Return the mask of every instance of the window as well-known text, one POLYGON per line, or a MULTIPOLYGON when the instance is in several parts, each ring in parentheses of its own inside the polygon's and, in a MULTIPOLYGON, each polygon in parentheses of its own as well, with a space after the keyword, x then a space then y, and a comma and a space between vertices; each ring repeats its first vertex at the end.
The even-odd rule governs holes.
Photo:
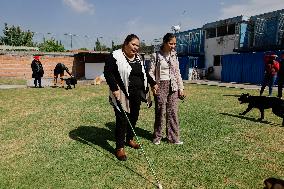
POLYGON ((235 28, 235 24, 232 24, 228 25, 228 35, 232 35, 235 34, 236 29, 235 28))
POLYGON ((221 26, 217 27, 217 37, 222 36, 228 35, 227 34, 227 25, 223 26, 221 26))
POLYGON ((214 55, 214 59, 213 64, 215 66, 221 66, 221 55, 214 55))
POLYGON ((206 35, 207 33, 206 38, 212 38, 216 37, 216 28, 210 28, 206 30, 206 35))

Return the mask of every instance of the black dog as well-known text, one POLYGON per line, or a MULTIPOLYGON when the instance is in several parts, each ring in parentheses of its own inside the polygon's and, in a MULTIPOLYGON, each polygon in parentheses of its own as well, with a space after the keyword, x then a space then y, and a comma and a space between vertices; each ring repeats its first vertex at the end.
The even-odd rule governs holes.
POLYGON ((279 179, 271 177, 272 178, 269 178, 264 181, 265 187, 264 189, 284 189, 284 180, 279 179))
POLYGON ((67 86, 66 89, 72 89, 71 85, 73 85, 74 89, 75 87, 75 86, 77 83, 77 79, 73 77, 68 78, 63 80, 65 81, 67 86))
MULTIPOLYGON (((264 118, 264 110, 267 109, 272 108, 272 112, 277 116, 284 118, 284 101, 279 98, 274 97, 256 96, 252 96, 247 93, 248 94, 242 94, 238 99, 242 105, 242 103, 248 103, 248 108, 242 113, 240 113, 240 115, 244 115, 254 108, 258 108, 261 114, 261 116, 259 119, 259 120, 263 120, 264 118)), ((284 125, 284 120, 283 118, 282 125, 283 127, 284 125)))

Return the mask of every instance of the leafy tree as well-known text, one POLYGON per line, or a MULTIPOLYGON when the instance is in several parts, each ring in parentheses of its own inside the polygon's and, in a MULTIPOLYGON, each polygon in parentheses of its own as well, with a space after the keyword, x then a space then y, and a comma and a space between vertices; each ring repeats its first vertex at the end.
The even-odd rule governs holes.
POLYGON ((118 45, 113 45, 112 50, 113 51, 119 49, 123 48, 122 47, 122 44, 118 45))
POLYGON ((6 22, 3 31, 4 36, 1 36, 0 39, 0 43, 5 45, 16 46, 26 46, 30 47, 35 45, 34 44, 32 40, 34 35, 33 32, 29 31, 23 31, 18 25, 17 27, 13 25, 10 28, 6 22))
POLYGON ((96 43, 95 41, 95 46, 94 50, 97 51, 110 51, 111 49, 106 46, 107 45, 101 44, 101 43, 98 39, 98 37, 96 43))
POLYGON ((102 50, 101 49, 101 44, 99 40, 98 41, 98 37, 95 43, 95 49, 93 50, 98 51, 102 50))
POLYGON ((48 40, 44 40, 44 42, 39 44, 39 50, 43 52, 64 52, 65 50, 64 46, 60 43, 62 42, 55 41, 55 39, 51 38, 53 39, 48 40))
MULTIPOLYGON (((154 52, 154 47, 153 45, 147 46, 145 42, 142 41, 140 44, 140 48, 139 49, 140 53, 150 54, 154 52)), ((122 44, 116 45, 112 44, 112 51, 119 49, 123 48, 122 47, 122 44)))
POLYGON ((139 50, 141 53, 150 54, 154 52, 154 46, 153 45, 147 46, 145 42, 142 41, 140 44, 140 50, 139 50))

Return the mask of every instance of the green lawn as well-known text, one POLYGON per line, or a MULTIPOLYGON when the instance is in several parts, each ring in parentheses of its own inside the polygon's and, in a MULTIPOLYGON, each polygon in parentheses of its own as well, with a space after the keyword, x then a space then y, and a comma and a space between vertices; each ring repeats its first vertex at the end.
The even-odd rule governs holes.
POLYGON ((4 78, 0 77, 0 85, 26 85, 27 81, 23 79, 9 78, 4 78))
MULTIPOLYGON (((45 88, 41 89, 33 88, 0 90, 0 184, 0 188, 90 188, 95 189, 116 188, 127 189, 154 188, 155 180, 141 151, 125 147, 129 158, 126 162, 119 162, 113 154, 115 145, 114 138, 114 123, 115 119, 112 107, 108 103, 108 89, 106 85, 94 86, 79 86, 75 89, 67 90, 56 88, 45 88)), ((246 92, 257 95, 259 91, 253 90, 244 90, 191 84, 185 87, 187 98, 179 104, 181 135, 184 145, 180 146, 168 144, 164 142, 157 146, 151 143, 154 118, 154 108, 147 109, 143 103, 136 131, 164 189, 172 188, 179 189, 183 188, 234 189, 240 188, 253 189, 263 188, 263 180, 269 177, 284 178, 284 127, 281 127, 282 119, 277 117, 267 109, 265 113, 265 121, 261 122, 257 121, 259 113, 256 109, 244 116, 238 116, 247 106, 238 104, 237 95, 246 92)))

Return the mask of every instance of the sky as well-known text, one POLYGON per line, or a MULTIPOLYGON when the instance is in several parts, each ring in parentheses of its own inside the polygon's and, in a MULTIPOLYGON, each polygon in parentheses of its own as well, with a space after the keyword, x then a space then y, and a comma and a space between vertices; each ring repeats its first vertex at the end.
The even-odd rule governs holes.
POLYGON ((204 24, 224 19, 242 15, 251 16, 277 10, 284 9, 284 0, 183 0, 87 0, 1 0, 0 13, 0 35, 3 35, 2 31, 6 22, 10 26, 19 26, 24 30, 30 30, 35 32, 35 40, 40 41, 44 37, 47 39, 52 37, 62 42, 66 47, 70 49, 72 39, 72 48, 91 47, 97 39, 109 47, 112 40, 116 44, 121 44, 127 35, 133 33, 148 45, 152 44, 154 39, 158 39, 168 32, 172 32, 171 27, 174 25, 181 25, 181 31, 203 27, 204 24))

